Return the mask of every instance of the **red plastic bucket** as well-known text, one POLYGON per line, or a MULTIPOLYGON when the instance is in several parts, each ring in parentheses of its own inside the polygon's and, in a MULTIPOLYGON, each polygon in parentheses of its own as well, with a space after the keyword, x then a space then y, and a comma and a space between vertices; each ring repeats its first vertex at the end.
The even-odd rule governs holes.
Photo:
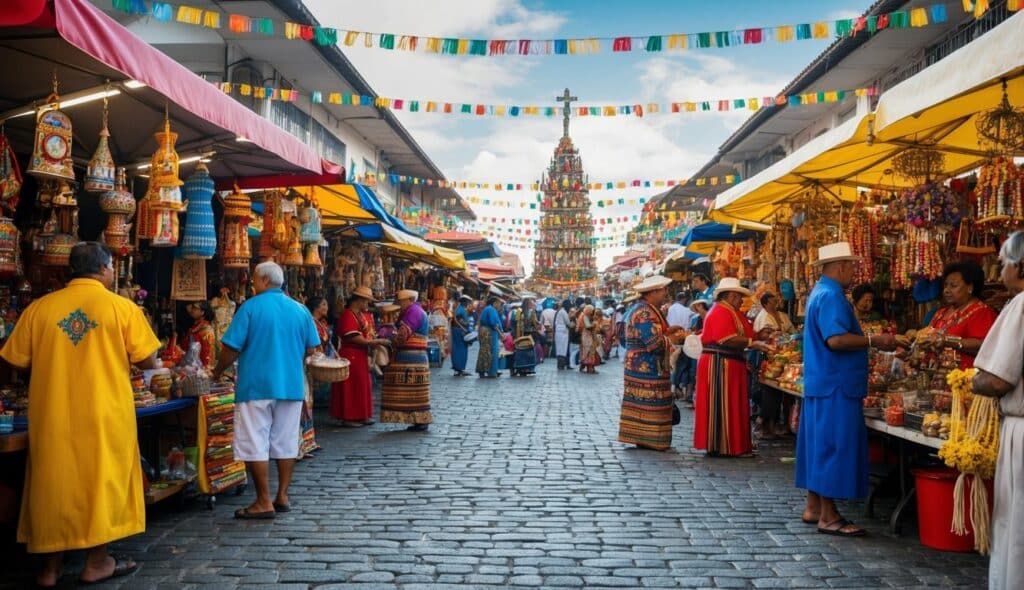
MULTIPOLYGON (((951 531, 952 525, 955 483, 960 472, 949 468, 923 468, 911 470, 915 478, 920 542, 925 546, 944 551, 969 552, 974 551, 974 535, 969 516, 965 518, 968 534, 960 536, 951 531)), ((965 502, 968 515, 971 509, 970 494, 973 478, 968 478, 965 487, 965 502)), ((986 485, 990 511, 992 507, 992 498, 991 481, 986 481, 986 485)))

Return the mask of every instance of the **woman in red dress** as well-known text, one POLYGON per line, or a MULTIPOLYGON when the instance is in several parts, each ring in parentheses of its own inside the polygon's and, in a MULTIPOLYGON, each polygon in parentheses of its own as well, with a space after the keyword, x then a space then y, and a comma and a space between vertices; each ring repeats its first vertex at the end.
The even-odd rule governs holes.
POLYGON ((984 288, 984 272, 978 264, 972 261, 963 261, 945 266, 943 274, 943 298, 946 305, 937 311, 929 325, 930 331, 924 338, 923 344, 934 349, 952 348, 960 354, 960 369, 973 368, 974 358, 998 315, 993 309, 981 301, 980 297, 984 288))
POLYGON ((369 370, 368 346, 388 344, 387 340, 373 338, 373 323, 366 321, 365 313, 369 305, 374 301, 372 293, 368 287, 357 287, 347 301, 346 308, 339 318, 336 330, 341 339, 340 356, 351 361, 350 370, 348 379, 332 386, 330 415, 347 427, 360 427, 373 424, 372 380, 369 370))
POLYGON ((185 345, 186 353, 190 348, 193 343, 199 343, 199 360, 203 368, 208 372, 212 373, 219 355, 217 338, 212 323, 215 314, 209 302, 202 300, 188 304, 186 309, 192 319, 193 323, 186 336, 187 340, 185 345))
POLYGON ((749 349, 768 351, 766 343, 757 341, 749 320, 738 311, 745 296, 752 292, 740 286, 738 278, 723 278, 715 291, 716 301, 704 320, 701 336, 703 351, 698 362, 695 407, 694 448, 707 451, 708 456, 752 456, 750 413, 747 368, 744 350, 749 349))

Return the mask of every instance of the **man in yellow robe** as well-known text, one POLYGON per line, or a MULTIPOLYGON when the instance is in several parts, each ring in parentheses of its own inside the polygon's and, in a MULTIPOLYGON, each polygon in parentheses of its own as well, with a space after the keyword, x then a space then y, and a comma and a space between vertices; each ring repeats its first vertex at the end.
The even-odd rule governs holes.
POLYGON ((158 367, 155 354, 160 345, 139 307, 129 300, 109 291, 114 276, 112 255, 104 245, 94 242, 76 244, 69 256, 73 279, 65 288, 37 300, 24 311, 0 356, 14 367, 30 371, 29 400, 29 453, 17 541, 27 543, 29 552, 49 554, 36 583, 44 587, 55 586, 61 576, 64 550, 88 549, 87 560, 79 580, 89 582, 131 573, 138 567, 131 559, 111 557, 106 548, 109 542, 145 531, 145 508, 133 396, 129 376, 131 363, 143 369, 158 367))

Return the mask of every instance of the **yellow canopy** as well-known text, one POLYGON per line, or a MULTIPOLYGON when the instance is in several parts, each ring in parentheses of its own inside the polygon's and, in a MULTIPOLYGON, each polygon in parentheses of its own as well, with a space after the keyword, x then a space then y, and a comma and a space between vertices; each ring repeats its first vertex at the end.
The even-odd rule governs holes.
POLYGON ((446 248, 432 244, 416 236, 401 231, 395 228, 382 224, 384 239, 380 244, 388 248, 405 254, 433 265, 454 270, 461 270, 466 268, 464 256, 461 251, 446 248))
POLYGON ((810 191, 819 191, 845 201, 856 200, 858 187, 904 188, 914 186, 919 181, 901 177, 893 172, 892 158, 910 148, 925 146, 940 150, 945 156, 945 175, 956 175, 976 168, 990 157, 979 145, 976 124, 978 114, 996 107, 1001 97, 1001 79, 1007 79, 1009 99, 1016 107, 1024 104, 1024 12, 1012 17, 979 39, 881 95, 875 114, 854 118, 806 144, 773 166, 720 194, 709 216, 714 220, 728 223, 739 219, 769 221, 781 206, 810 191))

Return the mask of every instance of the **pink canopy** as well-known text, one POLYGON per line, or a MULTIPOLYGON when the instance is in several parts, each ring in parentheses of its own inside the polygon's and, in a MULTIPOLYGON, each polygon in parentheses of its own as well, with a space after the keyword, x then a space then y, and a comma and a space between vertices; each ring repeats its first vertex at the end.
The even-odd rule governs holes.
MULTIPOLYGON (((146 161, 155 148, 151 135, 161 127, 165 107, 169 109, 173 130, 179 133, 178 150, 184 158, 188 152, 214 152, 210 168, 214 176, 227 179, 274 174, 339 174, 342 167, 322 159, 315 150, 235 100, 132 33, 85 0, 15 0, 0 18, 0 62, 17 75, 17 81, 0 89, 0 111, 15 109, 36 103, 49 94, 50 79, 56 67, 61 95, 102 87, 107 79, 116 84, 132 80, 146 84, 141 88, 120 87, 123 93, 110 99, 110 124, 115 162, 126 164, 146 161), (32 34, 40 28, 55 28, 59 37, 32 34)), ((77 163, 87 161, 95 145, 99 108, 94 105, 71 108, 69 113, 75 125, 76 138, 73 155, 77 163)), ((32 117, 8 120, 7 131, 18 147, 31 144, 32 117)))

